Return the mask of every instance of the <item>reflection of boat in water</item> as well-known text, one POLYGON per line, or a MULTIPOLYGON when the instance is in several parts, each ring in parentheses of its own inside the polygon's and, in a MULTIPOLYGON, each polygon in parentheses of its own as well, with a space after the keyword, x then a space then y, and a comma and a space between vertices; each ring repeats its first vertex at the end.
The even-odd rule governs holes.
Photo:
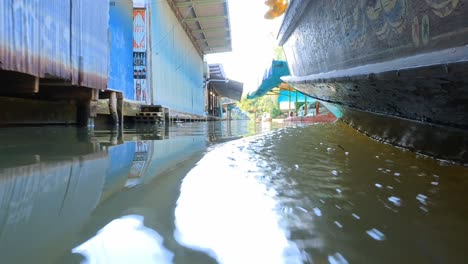
POLYGON ((271 122, 272 120, 271 116, 269 115, 271 114, 266 112, 262 115, 261 122, 271 122))
POLYGON ((298 115, 296 116, 292 115, 293 111, 288 117, 283 120, 289 122, 296 122, 319 123, 328 123, 333 122, 337 120, 336 116, 325 107, 320 107, 321 104, 317 101, 313 104, 305 104, 301 106, 298 110, 298 115))
POLYGON ((468 5, 456 0, 443 1, 439 0, 351 1, 321 1, 292 0, 286 13, 279 35, 280 43, 284 48, 292 76, 281 78, 298 90, 335 108, 332 112, 353 127, 374 138, 430 155, 457 161, 468 162, 468 53, 468 21, 465 17, 468 12, 468 5))
POLYGON ((264 114, 256 118, 256 123, 264 123, 271 122, 272 120, 272 119, 269 113, 264 113, 264 114))
POLYGON ((289 122, 298 122, 317 123, 330 123, 335 121, 338 119, 331 113, 327 113, 329 114, 323 114, 315 116, 293 116, 285 118, 284 121, 289 122))

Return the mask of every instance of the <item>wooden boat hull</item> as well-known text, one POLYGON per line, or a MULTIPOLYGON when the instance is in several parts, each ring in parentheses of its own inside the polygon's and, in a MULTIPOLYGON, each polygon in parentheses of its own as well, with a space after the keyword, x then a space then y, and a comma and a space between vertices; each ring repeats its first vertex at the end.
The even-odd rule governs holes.
POLYGON ((468 5, 458 0, 402 0, 306 1, 294 0, 289 8, 280 31, 280 43, 284 48, 292 75, 281 78, 298 90, 323 102, 336 107, 338 117, 359 130, 374 138, 436 157, 468 164, 468 18, 468 5))
POLYGON ((338 105, 334 105, 341 115, 340 119, 359 131, 376 140, 384 142, 416 152, 441 159, 466 165, 468 158, 467 144, 468 140, 468 134, 467 130, 432 124, 428 122, 420 122, 408 119, 378 114, 349 107, 338 105))
POLYGON ((336 116, 331 113, 329 113, 327 114, 315 116, 298 116, 288 117, 283 120, 286 122, 293 122, 312 123, 331 123, 337 120, 336 116))

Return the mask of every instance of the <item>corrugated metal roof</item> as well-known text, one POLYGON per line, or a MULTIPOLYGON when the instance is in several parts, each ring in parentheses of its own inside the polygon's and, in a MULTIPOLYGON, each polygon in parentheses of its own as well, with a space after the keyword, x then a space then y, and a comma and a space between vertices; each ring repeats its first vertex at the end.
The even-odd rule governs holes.
POLYGON ((209 69, 209 79, 226 79, 225 73, 224 70, 223 66, 224 65, 216 63, 218 64, 210 64, 208 65, 209 69))
POLYGON ((222 52, 227 52, 232 50, 230 27, 230 23, 227 0, 168 0, 182 25, 201 55, 222 52))
POLYGON ((232 99, 236 101, 240 101, 242 96, 243 90, 243 83, 232 80, 228 80, 228 82, 224 84, 222 83, 213 83, 215 89, 220 96, 232 99))
POLYGON ((221 97, 226 97, 240 102, 243 91, 243 83, 232 80, 227 79, 222 64, 209 64, 209 80, 213 81, 210 83, 221 97), (224 82, 221 80, 225 80, 224 82))
POLYGON ((253 99, 264 95, 274 88, 280 86, 283 82, 281 79, 282 76, 288 76, 290 73, 288 65, 286 61, 273 60, 271 64, 264 74, 262 82, 256 91, 251 92, 247 95, 247 99, 253 99))

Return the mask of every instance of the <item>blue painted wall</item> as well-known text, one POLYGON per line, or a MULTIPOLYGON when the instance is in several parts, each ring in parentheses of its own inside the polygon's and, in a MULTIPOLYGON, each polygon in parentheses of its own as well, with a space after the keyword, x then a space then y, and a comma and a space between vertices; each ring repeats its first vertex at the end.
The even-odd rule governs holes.
POLYGON ((135 100, 135 95, 133 81, 133 4, 132 0, 110 0, 110 18, 109 22, 110 30, 110 70, 108 84, 108 89, 117 90, 123 92, 125 99, 135 100))
POLYGON ((151 82, 153 102, 177 111, 193 114, 204 115, 204 109, 205 105, 203 91, 203 60, 188 37, 166 1, 150 1, 149 7, 150 17, 150 27, 149 56, 151 60, 151 82))

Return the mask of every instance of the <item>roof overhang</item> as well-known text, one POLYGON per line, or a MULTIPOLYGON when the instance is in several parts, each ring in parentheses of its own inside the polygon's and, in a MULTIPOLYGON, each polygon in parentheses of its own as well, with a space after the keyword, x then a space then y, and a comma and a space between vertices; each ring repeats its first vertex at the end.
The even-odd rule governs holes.
POLYGON ((240 101, 242 96, 243 90, 243 83, 232 80, 227 79, 225 74, 224 69, 222 64, 209 64, 209 77, 207 81, 212 85, 216 92, 219 96, 229 98, 236 101, 240 101))
POLYGON ((169 3, 184 29, 201 56, 212 53, 227 52, 232 51, 230 23, 227 0, 168 0, 169 3))
MULTIPOLYGON (((287 76, 290 74, 288 65, 286 61, 273 60, 270 66, 266 69, 262 79, 260 86, 256 90, 252 92, 247 95, 247 99, 253 99, 267 94, 273 89, 282 85, 283 83, 280 77, 287 76)), ((288 89, 292 89, 287 85, 283 87, 283 90, 288 89)))
POLYGON ((231 80, 226 80, 226 82, 212 82, 211 84, 214 88, 216 92, 219 96, 229 98, 236 101, 240 101, 242 96, 243 88, 243 83, 231 80))

